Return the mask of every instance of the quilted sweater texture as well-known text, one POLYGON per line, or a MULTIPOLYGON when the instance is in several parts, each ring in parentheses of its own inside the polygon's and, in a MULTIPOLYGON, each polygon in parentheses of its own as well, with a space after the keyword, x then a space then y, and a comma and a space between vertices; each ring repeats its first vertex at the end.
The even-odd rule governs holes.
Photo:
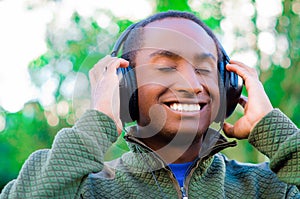
POLYGON ((233 144, 220 136, 218 140, 211 150, 203 154, 194 162, 187 175, 183 189, 181 190, 169 168, 165 166, 164 162, 147 148, 133 138, 128 138, 131 151, 125 153, 118 159, 104 163, 103 158, 106 152, 117 137, 117 132, 113 121, 102 113, 92 110, 87 111, 76 123, 73 128, 62 129, 56 136, 51 149, 39 150, 32 154, 24 164, 17 178, 6 185, 0 196, 1 199, 8 198, 102 198, 117 199, 126 198, 182 198, 182 191, 184 191, 188 198, 240 198, 275 198, 300 198, 299 188, 300 184, 300 131, 286 116, 277 109, 274 109, 258 123, 249 136, 249 142, 259 150, 270 158, 270 163, 254 164, 239 163, 233 160, 229 160, 218 151, 233 144))

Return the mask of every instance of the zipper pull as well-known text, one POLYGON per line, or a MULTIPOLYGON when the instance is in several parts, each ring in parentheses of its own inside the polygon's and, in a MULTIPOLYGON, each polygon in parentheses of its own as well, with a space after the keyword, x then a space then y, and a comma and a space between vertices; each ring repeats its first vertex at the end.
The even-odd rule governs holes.
POLYGON ((188 198, 185 191, 184 187, 180 187, 180 189, 182 193, 182 199, 188 199, 188 198))

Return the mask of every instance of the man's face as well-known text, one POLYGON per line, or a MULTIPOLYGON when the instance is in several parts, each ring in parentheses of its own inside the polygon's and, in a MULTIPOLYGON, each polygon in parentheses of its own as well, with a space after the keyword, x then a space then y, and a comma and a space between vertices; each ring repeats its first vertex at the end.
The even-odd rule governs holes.
POLYGON ((138 124, 140 128, 148 129, 152 134, 146 136, 151 136, 157 133, 164 138, 171 139, 177 134, 198 136, 203 134, 215 118, 219 108, 219 92, 218 81, 217 58, 217 52, 215 44, 211 37, 206 33, 204 29, 194 22, 190 20, 178 18, 167 18, 162 20, 153 22, 149 24, 144 28, 143 43, 142 49, 138 51, 136 58, 136 72, 138 89, 139 107, 139 119, 138 124))

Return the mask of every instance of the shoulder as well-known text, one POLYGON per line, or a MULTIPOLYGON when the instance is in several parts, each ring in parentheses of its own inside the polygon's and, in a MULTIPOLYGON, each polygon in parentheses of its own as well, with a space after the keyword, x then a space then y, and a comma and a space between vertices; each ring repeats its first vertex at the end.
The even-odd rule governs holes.
POLYGON ((238 174, 247 173, 249 172, 253 174, 252 172, 259 172, 268 173, 272 175, 276 175, 270 170, 269 166, 269 162, 265 162, 256 164, 250 163, 245 163, 234 160, 229 159, 223 154, 219 153, 215 155, 215 161, 222 161, 225 165, 226 169, 226 173, 227 172, 238 175, 238 174))
POLYGON ((29 165, 37 164, 41 165, 44 161, 45 162, 47 158, 50 151, 50 149, 41 149, 39 150, 38 150, 32 153, 28 158, 25 163, 23 167, 27 167, 25 166, 29 165))
POLYGON ((282 188, 286 188, 286 183, 281 182, 278 178, 276 174, 271 170, 269 166, 269 162, 264 162, 256 164, 250 163, 244 163, 233 160, 228 159, 225 155, 219 153, 215 157, 218 161, 222 161, 225 167, 225 177, 227 181, 241 183, 254 186, 254 187, 259 186, 269 186, 271 182, 272 186, 277 186, 282 188))
POLYGON ((233 160, 228 159, 225 155, 219 153, 214 156, 213 162, 216 164, 223 164, 224 183, 224 187, 228 193, 234 193, 235 197, 242 197, 246 195, 255 197, 256 198, 283 198, 289 195, 293 196, 299 194, 297 187, 286 183, 281 181, 274 172, 272 172, 269 166, 269 162, 265 162, 257 164, 248 163, 244 163, 233 160))

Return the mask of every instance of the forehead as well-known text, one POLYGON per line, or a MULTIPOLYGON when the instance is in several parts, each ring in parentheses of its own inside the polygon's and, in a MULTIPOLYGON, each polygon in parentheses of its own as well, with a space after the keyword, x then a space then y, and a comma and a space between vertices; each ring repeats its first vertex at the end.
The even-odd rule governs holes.
POLYGON ((191 20, 182 18, 166 18, 161 20, 152 22, 143 28, 143 43, 142 48, 150 49, 163 50, 169 51, 177 54, 185 58, 189 59, 196 54, 211 54, 217 57, 217 51, 215 43, 213 40, 200 25, 191 20))

